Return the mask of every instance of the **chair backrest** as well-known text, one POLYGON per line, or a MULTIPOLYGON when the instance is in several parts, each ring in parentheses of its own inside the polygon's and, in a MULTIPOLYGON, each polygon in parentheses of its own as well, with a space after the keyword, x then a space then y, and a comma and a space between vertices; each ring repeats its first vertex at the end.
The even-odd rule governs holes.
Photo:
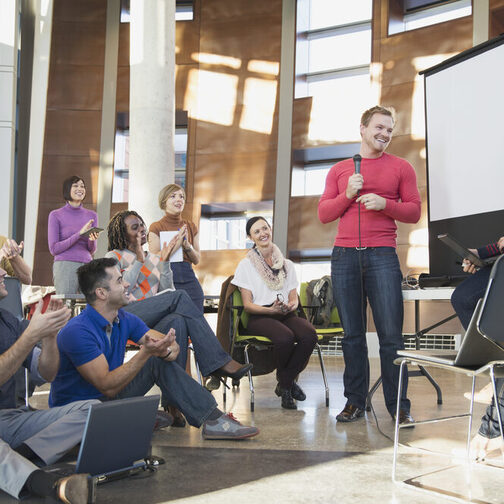
POLYGON ((503 307, 504 293, 504 256, 501 256, 493 265, 489 280, 483 301, 483 303, 477 324, 478 330, 485 336, 504 348, 504 311, 503 307))
POLYGON ((24 319, 23 318, 23 307, 21 293, 21 283, 17 278, 13 277, 5 277, 4 280, 6 288, 8 292, 7 296, 0 300, 0 308, 4 309, 8 311, 15 316, 20 320, 24 319))
MULTIPOLYGON (((243 302, 240 290, 239 289, 235 289, 232 294, 232 305, 236 307, 243 307, 243 302)), ((240 321, 243 327, 247 329, 249 315, 243 308, 240 315, 240 321)), ((237 310, 232 310, 233 314, 233 322, 235 322, 235 317, 239 315, 237 310)))

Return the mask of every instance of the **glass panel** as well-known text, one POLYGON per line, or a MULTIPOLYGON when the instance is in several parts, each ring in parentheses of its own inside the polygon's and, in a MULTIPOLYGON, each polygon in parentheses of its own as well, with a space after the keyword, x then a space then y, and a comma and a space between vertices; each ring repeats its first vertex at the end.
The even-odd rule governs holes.
POLYGON ((324 165, 326 166, 315 169, 311 169, 305 170, 305 195, 320 195, 323 193, 325 186, 325 181, 330 168, 333 165, 324 165))
POLYGON ((377 97, 370 84, 370 77, 367 73, 362 75, 328 79, 309 83, 308 88, 309 95, 313 96, 313 100, 310 119, 309 134, 310 141, 345 142, 360 142, 359 120, 362 112, 377 103, 377 97))
POLYGON ((310 9, 310 30, 339 25, 365 20, 370 20, 372 17, 372 0, 311 0, 310 9))
POLYGON ((404 26, 406 31, 428 26, 471 15, 472 9, 470 2, 462 1, 457 6, 457 3, 445 6, 432 8, 407 15, 404 16, 404 26))
POLYGON ((114 175, 112 197, 112 202, 115 203, 128 202, 129 166, 129 130, 116 132, 114 152, 114 175))
MULTIPOLYGON (((201 250, 247 249, 252 247, 253 243, 247 239, 245 228, 247 220, 255 215, 251 213, 246 215, 217 217, 201 217, 199 231, 200 246, 201 250)), ((264 216, 271 226, 272 220, 271 212, 261 212, 260 215, 264 216)))
POLYGON ((350 33, 344 33, 328 37, 313 39, 309 41, 309 73, 360 65, 369 64, 371 59, 371 29, 369 27, 361 31, 350 33))

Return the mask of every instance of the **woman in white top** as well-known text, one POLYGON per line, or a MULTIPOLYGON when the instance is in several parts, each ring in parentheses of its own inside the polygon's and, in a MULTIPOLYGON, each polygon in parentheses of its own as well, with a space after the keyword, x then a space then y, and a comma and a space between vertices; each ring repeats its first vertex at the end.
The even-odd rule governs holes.
POLYGON ((240 288, 245 311, 250 314, 247 330, 250 334, 266 336, 273 342, 273 349, 276 362, 278 383, 274 393, 282 398, 282 407, 286 409, 298 409, 294 400, 302 401, 307 397, 295 380, 300 373, 306 366, 317 340, 315 329, 306 319, 297 316, 298 301, 297 288, 298 284, 293 263, 285 259, 279 249, 272 241, 272 229, 263 217, 254 217, 248 220, 246 227, 247 236, 254 242, 254 246, 238 265, 232 283, 240 288))

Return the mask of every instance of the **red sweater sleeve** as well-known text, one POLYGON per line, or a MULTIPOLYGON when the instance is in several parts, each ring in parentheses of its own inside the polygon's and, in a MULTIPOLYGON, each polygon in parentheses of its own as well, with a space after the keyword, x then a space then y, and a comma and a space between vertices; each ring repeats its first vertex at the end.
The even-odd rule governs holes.
POLYGON ((346 160, 333 166, 327 175, 325 188, 318 205, 318 216, 320 221, 325 224, 339 219, 345 212, 354 200, 346 198, 346 190, 348 179, 353 172, 352 160, 346 160))
POLYGON ((399 193, 400 201, 395 201, 390 199, 386 199, 386 205, 383 213, 395 220, 406 223, 416 223, 420 219, 421 211, 421 202, 416 180, 416 174, 412 166, 407 162, 403 160, 403 164, 401 167, 401 177, 399 185, 399 193))

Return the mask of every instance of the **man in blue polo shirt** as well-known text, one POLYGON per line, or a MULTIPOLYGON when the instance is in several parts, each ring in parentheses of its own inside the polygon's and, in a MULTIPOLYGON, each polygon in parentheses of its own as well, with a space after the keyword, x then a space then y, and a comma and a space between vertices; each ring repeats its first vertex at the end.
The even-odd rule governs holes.
POLYGON ((52 407, 80 399, 116 399, 144 395, 154 384, 158 385, 168 403, 174 405, 183 413, 190 424, 197 427, 203 426, 203 438, 208 439, 241 439, 257 435, 260 431, 254 427, 243 426, 235 419, 219 410, 213 396, 189 376, 181 366, 174 362, 179 352, 179 347, 175 339, 175 332, 172 328, 166 335, 147 327, 141 319, 120 309, 129 303, 126 291, 128 284, 124 282, 113 258, 95 259, 78 269, 79 286, 87 301, 87 307, 61 330, 58 336, 58 345, 61 355, 59 371, 51 387, 49 402, 52 407), (128 339, 140 344, 140 349, 130 361, 124 362, 126 344, 128 339))

